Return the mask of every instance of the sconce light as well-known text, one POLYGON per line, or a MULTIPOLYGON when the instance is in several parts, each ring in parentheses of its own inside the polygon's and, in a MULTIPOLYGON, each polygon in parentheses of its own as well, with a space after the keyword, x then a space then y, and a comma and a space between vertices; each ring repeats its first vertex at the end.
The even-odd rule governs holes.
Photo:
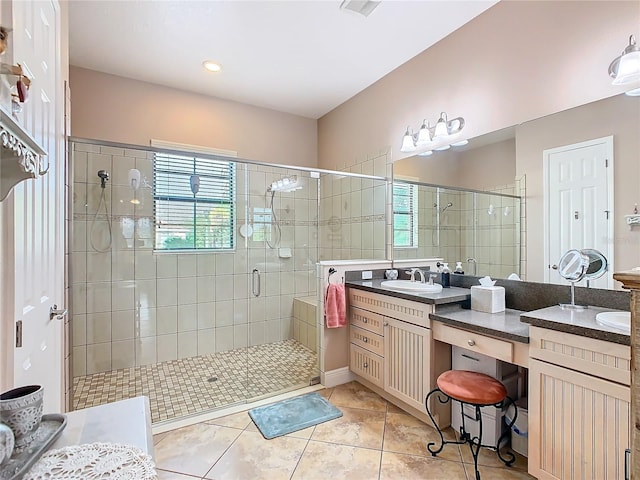
POLYGON ((609 75, 613 78, 612 85, 622 85, 635 82, 640 80, 640 49, 636 44, 635 38, 632 34, 629 38, 629 44, 623 51, 621 55, 613 60, 609 67, 609 75))
MULTIPOLYGON (((403 138, 402 144, 400 152, 411 152, 417 149, 428 146, 432 143, 437 143, 457 134, 464 128, 465 122, 461 116, 448 121, 446 113, 442 112, 434 127, 430 126, 429 122, 424 120, 417 134, 413 134, 411 127, 408 126, 403 138)), ((468 143, 468 140, 451 144, 442 145, 432 150, 445 150, 452 146, 460 146, 468 143)))
POLYGON ((137 196, 137 190, 139 189, 141 182, 141 172, 137 169, 134 168, 129 170, 128 174, 128 178, 129 184, 134 192, 133 197, 129 202, 135 205, 141 204, 137 196))

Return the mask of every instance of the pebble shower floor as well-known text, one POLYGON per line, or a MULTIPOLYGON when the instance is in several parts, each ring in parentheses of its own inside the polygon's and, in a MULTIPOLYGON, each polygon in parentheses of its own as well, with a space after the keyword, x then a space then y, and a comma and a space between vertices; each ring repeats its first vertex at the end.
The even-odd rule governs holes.
POLYGON ((310 379, 317 374, 317 355, 295 340, 278 342, 207 355, 163 362, 151 365, 110 371, 74 378, 73 383, 74 391, 73 410, 85 408, 143 395, 149 397, 153 424, 199 413, 309 385, 310 379))

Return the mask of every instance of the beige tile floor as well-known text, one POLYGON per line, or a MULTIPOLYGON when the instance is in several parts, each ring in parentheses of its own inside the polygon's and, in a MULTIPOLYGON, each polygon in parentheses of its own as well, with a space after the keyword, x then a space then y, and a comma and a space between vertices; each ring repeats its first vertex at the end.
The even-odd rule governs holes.
MULTIPOLYGON (((265 440, 255 426, 246 412, 239 413, 159 434, 154 437, 156 462, 160 480, 228 479, 232 480, 293 479, 407 480, 418 479, 474 480, 473 462, 467 446, 447 445, 438 457, 433 457, 426 451, 426 442, 438 439, 434 429, 399 409, 360 384, 353 382, 319 392, 343 412, 343 417, 272 440, 265 440)), ((526 458, 518 456, 515 466, 508 468, 500 463, 494 452, 483 449, 479 461, 482 480, 528 479, 526 458)))

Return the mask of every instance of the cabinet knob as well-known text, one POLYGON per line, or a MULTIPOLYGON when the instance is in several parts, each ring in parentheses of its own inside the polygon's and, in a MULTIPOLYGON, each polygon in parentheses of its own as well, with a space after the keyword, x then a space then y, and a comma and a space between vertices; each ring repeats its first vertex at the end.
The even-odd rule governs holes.
POLYGON ((368 319, 367 318, 363 318, 363 323, 366 323, 364 324, 368 323, 368 319))
POLYGON ((364 337, 363 340, 364 343, 368 343, 368 338, 364 337))
POLYGON ((467 342, 469 346, 473 346, 475 345, 475 341, 471 339, 469 340, 467 341, 469 342, 467 342))
POLYGON ((368 363, 365 362, 363 365, 363 368, 366 368, 364 369, 368 368, 368 363))
POLYGON ((388 322, 384 322, 383 325, 384 327, 385 325, 385 327, 389 325, 389 323, 388 322))

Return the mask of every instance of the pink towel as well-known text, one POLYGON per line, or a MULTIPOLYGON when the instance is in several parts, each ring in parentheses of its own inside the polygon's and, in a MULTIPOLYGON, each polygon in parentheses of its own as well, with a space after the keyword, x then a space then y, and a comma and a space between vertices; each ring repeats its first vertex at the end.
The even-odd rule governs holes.
POLYGON ((325 297, 325 322, 327 328, 336 328, 346 326, 346 313, 345 290, 344 284, 328 284, 325 297))

